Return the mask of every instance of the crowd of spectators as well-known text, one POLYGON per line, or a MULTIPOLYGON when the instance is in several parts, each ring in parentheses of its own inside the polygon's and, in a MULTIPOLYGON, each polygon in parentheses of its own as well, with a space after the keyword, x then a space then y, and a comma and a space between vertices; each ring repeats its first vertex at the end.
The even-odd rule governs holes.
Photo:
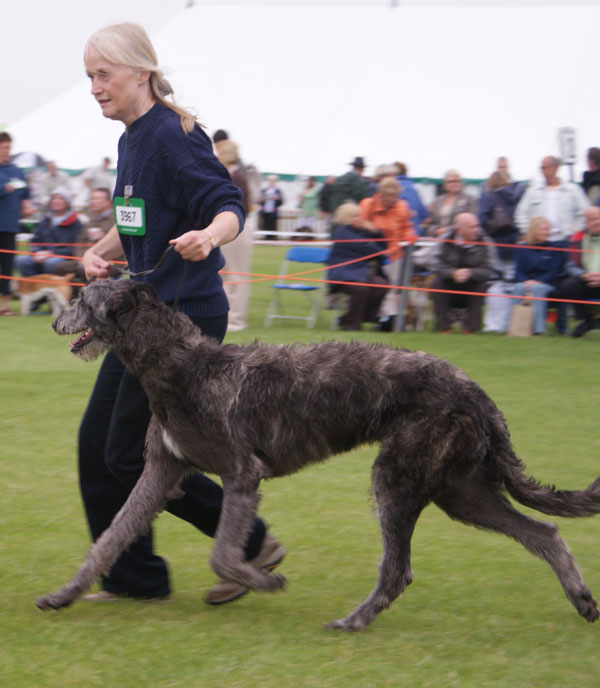
MULTIPOLYGON (((400 291, 383 288, 397 283, 402 252, 398 242, 421 245, 414 253, 414 268, 436 290, 432 295, 436 329, 448 333, 459 323, 463 332, 508 332, 512 306, 519 301, 506 295, 558 298, 586 301, 600 300, 600 148, 590 148, 581 185, 560 177, 560 160, 551 155, 542 158, 539 178, 529 184, 512 180, 505 157, 498 158, 496 168, 480 188, 466 187, 458 170, 447 170, 433 201, 426 206, 402 161, 378 166, 370 179, 365 176, 366 162, 361 156, 352 159, 348 173, 319 182, 310 176, 298 196, 298 230, 315 234, 317 221, 324 220, 333 240, 363 238, 363 242, 333 243, 330 265, 378 253, 377 258, 342 268, 331 267, 329 278, 348 284, 332 286, 330 291, 347 294, 348 309, 339 322, 344 329, 360 329, 363 322, 375 322, 378 330, 390 330, 393 317, 398 314, 400 291)), ((22 217, 37 212, 31 255, 16 256, 15 269, 24 277, 44 273, 85 275, 78 260, 84 246, 99 240, 112 226, 112 188, 115 180, 106 157, 99 166, 86 170, 79 179, 77 208, 74 203, 73 180, 52 161, 46 162, 44 171, 29 178, 27 191, 19 190, 19 200, 30 203, 16 208, 22 217)), ((220 129, 214 136, 215 151, 245 195, 247 209, 257 208, 257 218, 268 239, 277 239, 278 213, 285 199, 276 175, 269 175, 264 185, 250 194, 246 168, 239 157, 236 146, 220 129)), ((598 325, 595 305, 574 304, 574 315, 578 321, 571 335, 579 337, 598 325)), ((549 301, 534 299, 534 335, 545 332, 549 301)), ((0 220, 17 193, 6 181, 0 193, 0 220)), ((233 324, 234 329, 245 329, 248 292, 240 293, 240 322, 233 324)), ((558 305, 557 330, 564 334, 567 326, 567 307, 558 305)), ((0 170, 17 178, 5 154, 0 170)), ((231 256, 229 270, 234 270, 235 256, 231 256)), ((251 245, 243 247, 249 257, 251 245)), ((13 267, 3 264, 3 273, 13 267)), ((3 300, 3 312, 10 313, 3 300)))
MULTIPOLYGON (((347 277, 349 291, 358 292, 351 284, 360 280, 365 296, 370 290, 363 284, 367 272, 375 288, 385 292, 379 281, 383 274, 389 284, 397 284, 398 241, 426 244, 429 237, 435 242, 414 253, 420 276, 430 275, 433 290, 432 297, 436 328, 443 333, 452 333, 457 322, 466 335, 482 331, 503 333, 508 331, 513 306, 520 301, 515 296, 532 297, 534 316, 532 335, 545 333, 549 307, 557 311, 557 331, 564 335, 567 327, 567 305, 546 299, 600 300, 600 148, 589 148, 588 168, 580 185, 559 176, 561 161, 553 156, 545 156, 540 163, 540 179, 528 183, 512 181, 505 156, 499 158, 495 169, 477 194, 465 189, 461 175, 457 170, 447 170, 434 201, 425 207, 402 162, 378 166, 371 180, 364 178, 365 162, 359 156, 350 163, 352 170, 336 179, 328 179, 321 192, 321 211, 333 213, 333 240, 359 232, 379 230, 379 238, 388 240, 388 253, 378 271, 355 271, 355 276, 347 277), (338 207, 349 202, 357 203, 367 224, 357 225, 355 220, 338 228, 335 213, 338 207), (389 197, 387 209, 382 202, 382 192, 385 188, 389 197)), ((575 304, 574 313, 578 322, 571 334, 577 338, 600 324, 594 316, 597 306, 590 304, 575 304)), ((399 290, 389 290, 380 306, 377 321, 379 330, 390 330, 390 320, 398 311, 399 290)), ((350 309, 340 320, 344 328, 361 329, 356 319, 356 301, 351 302, 350 309)), ((334 247, 332 264, 347 252, 334 247)), ((364 309, 364 323, 373 320, 372 309, 364 309)), ((328 278, 335 279, 336 269, 331 267, 328 278)), ((372 234, 364 240, 371 242, 378 236, 372 234)))

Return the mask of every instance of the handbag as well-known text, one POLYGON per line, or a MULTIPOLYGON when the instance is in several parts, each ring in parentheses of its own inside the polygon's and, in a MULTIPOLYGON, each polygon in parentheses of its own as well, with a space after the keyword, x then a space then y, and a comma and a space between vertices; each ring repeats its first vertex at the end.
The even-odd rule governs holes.
POLYGON ((528 299, 524 299, 520 304, 514 305, 512 310, 508 332, 508 336, 523 337, 530 337, 533 333, 533 327, 534 315, 532 302, 528 299))

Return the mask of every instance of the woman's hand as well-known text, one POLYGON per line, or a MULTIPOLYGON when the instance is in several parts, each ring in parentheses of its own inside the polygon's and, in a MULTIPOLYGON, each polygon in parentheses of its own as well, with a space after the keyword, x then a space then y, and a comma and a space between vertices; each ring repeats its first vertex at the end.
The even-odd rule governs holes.
POLYGON ((169 242, 181 256, 184 260, 197 261, 206 259, 213 248, 228 243, 236 238, 239 228, 239 221, 237 215, 230 211, 225 211, 216 215, 212 223, 203 230, 192 230, 169 242))
POLYGON ((211 243, 211 229, 204 230, 192 230, 169 242, 181 256, 185 260, 193 261, 194 262, 203 260, 207 258, 213 248, 217 245, 212 234, 213 240, 211 243))
POLYGON ((114 224, 106 235, 84 253, 82 260, 82 265, 87 279, 96 278, 108 278, 111 267, 111 263, 105 258, 117 258, 120 254, 122 250, 120 239, 116 226, 114 224))
POLYGON ((107 278, 109 275, 111 263, 102 258, 101 256, 94 252, 93 248, 91 248, 86 251, 82 257, 82 265, 87 279, 96 278, 107 278))

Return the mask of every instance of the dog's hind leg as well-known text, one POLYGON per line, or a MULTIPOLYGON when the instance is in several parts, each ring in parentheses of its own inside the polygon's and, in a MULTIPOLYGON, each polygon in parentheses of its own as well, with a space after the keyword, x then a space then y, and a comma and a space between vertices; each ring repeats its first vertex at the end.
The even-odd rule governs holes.
POLYGON ((143 472, 124 505, 114 518, 110 525, 90 549, 86 560, 72 580, 57 591, 38 599, 36 603, 40 609, 57 609, 69 605, 89 587, 102 574, 106 575, 121 553, 141 535, 148 530, 154 517, 163 509, 167 500, 176 488, 183 475, 188 472, 185 465, 166 454, 158 456, 148 455, 143 472))
POLYGON ((593 599, 567 546, 558 533, 558 528, 553 524, 535 520, 514 509, 510 502, 482 477, 476 477, 457 482, 453 488, 447 488, 444 494, 433 501, 451 517, 485 529, 504 533, 519 542, 532 553, 544 560, 552 567, 568 598, 580 615, 591 623, 598 618, 597 602, 593 599))
POLYGON ((216 574, 223 579, 236 582, 256 591, 282 589, 287 581, 283 575, 270 573, 247 564, 244 557, 244 546, 256 515, 259 499, 258 486, 260 478, 246 474, 242 477, 228 478, 223 476, 223 498, 219 523, 215 538, 215 543, 210 563, 216 574))
POLYGON ((333 621, 327 627, 352 631, 361 630, 371 623, 380 612, 389 607, 412 581, 410 562, 410 541, 418 518, 427 501, 424 497, 422 485, 411 477, 398 472, 397 464, 388 457, 380 455, 373 468, 373 491, 377 502, 383 543, 383 556, 380 564, 378 581, 370 596, 349 615, 345 618, 333 621))

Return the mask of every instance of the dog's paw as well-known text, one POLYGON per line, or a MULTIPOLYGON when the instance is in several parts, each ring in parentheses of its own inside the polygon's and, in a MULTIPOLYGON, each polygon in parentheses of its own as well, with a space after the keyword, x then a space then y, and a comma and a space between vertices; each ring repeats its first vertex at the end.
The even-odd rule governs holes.
POLYGON ((261 585, 260 589, 266 591, 272 591, 283 590, 287 585, 287 580, 285 576, 279 573, 270 573, 261 581, 261 585))
POLYGON ((575 602, 575 606, 579 614, 590 623, 594 622, 598 619, 600 614, 597 601, 592 596, 591 591, 586 588, 584 591, 575 602))
POLYGON ((68 606, 72 603, 72 599, 67 599, 63 596, 55 594, 51 594, 43 597, 38 598, 36 601, 36 606, 40 609, 44 611, 50 609, 56 610, 68 606))
POLYGON ((359 631, 364 629, 365 625, 361 622, 355 617, 346 617, 348 618, 335 620, 329 623, 325 624, 325 629, 343 630, 349 632, 359 631))

